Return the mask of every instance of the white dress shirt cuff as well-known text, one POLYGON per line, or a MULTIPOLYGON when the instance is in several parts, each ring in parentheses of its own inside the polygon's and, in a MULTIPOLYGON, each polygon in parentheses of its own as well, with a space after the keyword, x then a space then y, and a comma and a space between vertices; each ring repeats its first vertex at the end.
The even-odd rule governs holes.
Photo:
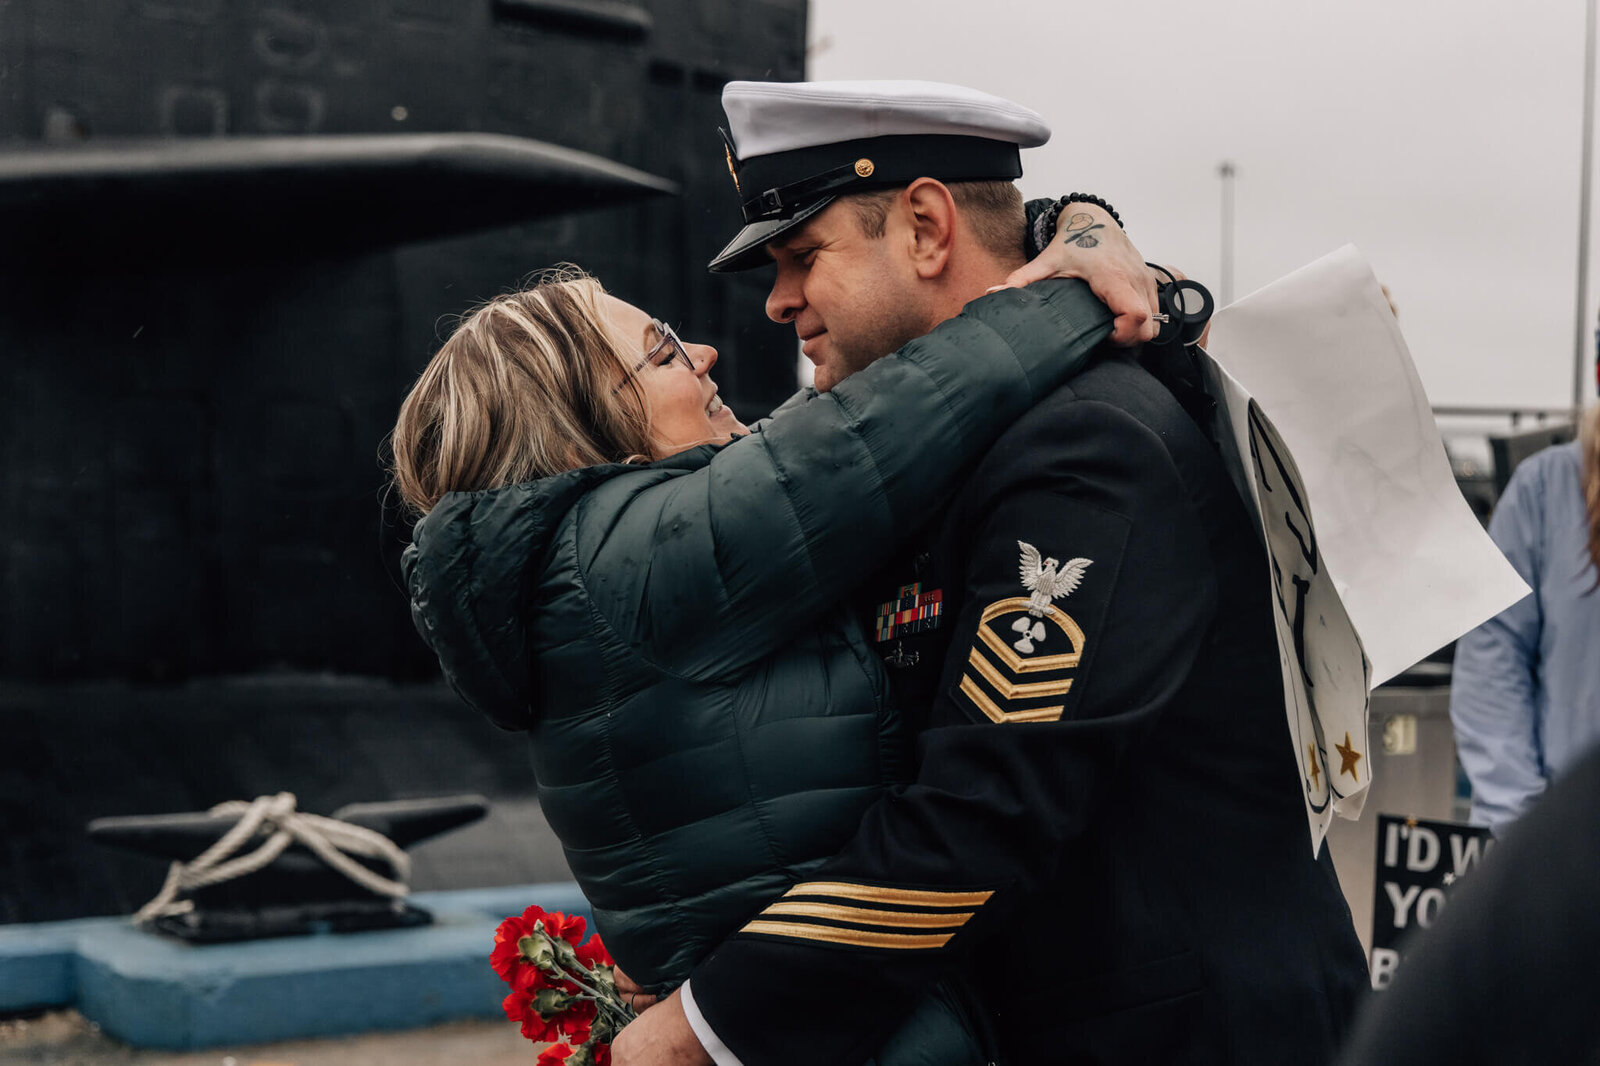
POLYGON ((717 1066, 744 1066, 738 1058, 718 1037, 700 1011, 693 997, 690 981, 686 981, 680 988, 680 1001, 690 1027, 706 1052, 717 1066))

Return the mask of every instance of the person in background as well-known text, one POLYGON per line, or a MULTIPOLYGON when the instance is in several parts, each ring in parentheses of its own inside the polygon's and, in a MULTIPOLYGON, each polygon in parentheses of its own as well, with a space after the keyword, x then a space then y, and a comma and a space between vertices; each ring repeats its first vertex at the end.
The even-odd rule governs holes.
POLYGON ((1528 596, 1461 638, 1456 650, 1450 708, 1460 760, 1473 786, 1472 820, 1500 832, 1600 738, 1600 530, 1600 409, 1597 405, 1582 417, 1578 440, 1545 449, 1518 465, 1491 517, 1488 533, 1533 591, 1528 596))
POLYGON ((1433 926, 1417 932, 1389 989, 1366 1000, 1337 1066, 1546 1066, 1600 1063, 1600 973, 1594 963, 1600 952, 1600 924, 1592 901, 1600 879, 1600 849, 1593 844, 1600 831, 1600 746, 1574 761, 1459 886, 1433 926))

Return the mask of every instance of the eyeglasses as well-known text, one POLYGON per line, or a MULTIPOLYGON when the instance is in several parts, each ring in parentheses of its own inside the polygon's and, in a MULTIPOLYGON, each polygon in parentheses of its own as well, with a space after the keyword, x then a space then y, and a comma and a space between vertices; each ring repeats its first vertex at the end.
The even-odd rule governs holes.
MULTIPOLYGON (((670 353, 665 362, 658 364, 664 367, 670 365, 674 359, 680 359, 693 374, 697 369, 684 344, 671 327, 657 319, 651 319, 651 325, 660 336, 660 340, 642 355, 641 360, 631 369, 630 378, 670 349, 670 353)), ((613 392, 620 391, 627 379, 614 387, 613 392)))

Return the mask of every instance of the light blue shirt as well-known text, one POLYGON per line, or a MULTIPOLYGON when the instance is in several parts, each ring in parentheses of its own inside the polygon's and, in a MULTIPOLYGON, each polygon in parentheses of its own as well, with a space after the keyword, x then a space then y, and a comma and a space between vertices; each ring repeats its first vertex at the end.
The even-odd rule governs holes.
POLYGON ((1597 576, 1588 552, 1588 524, 1582 490, 1579 445, 1573 443, 1547 448, 1518 465, 1491 517, 1489 535, 1534 592, 1460 639, 1456 650, 1450 706, 1459 756, 1473 787, 1472 820, 1498 831, 1522 813, 1550 781, 1600 740, 1600 591, 1591 592, 1597 576))

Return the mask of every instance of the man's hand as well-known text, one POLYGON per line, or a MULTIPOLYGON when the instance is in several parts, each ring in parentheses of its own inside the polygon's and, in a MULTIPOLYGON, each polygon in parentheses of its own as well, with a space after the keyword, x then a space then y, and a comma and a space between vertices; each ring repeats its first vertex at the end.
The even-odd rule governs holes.
POLYGON ((693 1032, 684 1013, 679 991, 674 991, 671 995, 627 1025, 611 1045, 613 1066, 712 1066, 712 1061, 693 1032))
POLYGON ((637 1013, 641 1013, 658 1002, 658 996, 647 993, 619 967, 613 967, 613 979, 616 987, 623 1000, 637 1013))
POLYGON ((1070 203, 1058 217, 1056 236, 1039 256, 1007 277, 1004 287, 1019 287, 1051 277, 1082 278, 1114 314, 1112 343, 1130 347, 1154 338, 1160 325, 1151 315, 1159 311, 1156 274, 1145 265, 1144 259, 1114 219, 1096 204, 1070 203))

